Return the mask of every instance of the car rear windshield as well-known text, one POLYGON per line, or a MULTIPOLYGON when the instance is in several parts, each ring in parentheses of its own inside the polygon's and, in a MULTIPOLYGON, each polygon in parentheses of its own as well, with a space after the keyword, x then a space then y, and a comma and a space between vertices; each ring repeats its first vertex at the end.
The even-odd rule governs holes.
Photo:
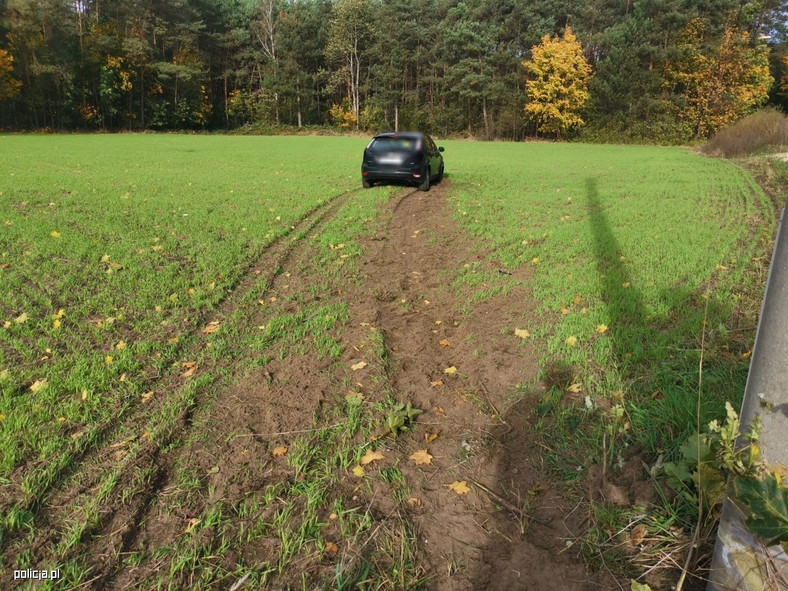
POLYGON ((386 137, 376 138, 369 146, 372 151, 379 152, 412 152, 421 149, 421 139, 413 137, 396 136, 398 137, 386 137))

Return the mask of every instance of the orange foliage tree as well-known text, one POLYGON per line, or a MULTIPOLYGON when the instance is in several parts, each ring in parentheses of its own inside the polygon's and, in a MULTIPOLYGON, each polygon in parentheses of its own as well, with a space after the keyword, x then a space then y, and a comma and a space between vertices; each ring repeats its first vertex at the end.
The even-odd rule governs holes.
POLYGON ((12 77, 14 57, 7 51, 0 48, 0 100, 11 98, 19 92, 22 84, 21 82, 12 77))
POLYGON ((667 65, 665 79, 666 85, 680 97, 678 118, 692 125, 697 137, 705 137, 736 121, 767 100, 773 79, 770 73, 768 57, 769 49, 764 43, 753 41, 748 33, 729 26, 723 33, 719 45, 710 49, 704 47, 704 23, 699 19, 694 19, 684 29, 678 45, 682 55, 679 59, 667 65))

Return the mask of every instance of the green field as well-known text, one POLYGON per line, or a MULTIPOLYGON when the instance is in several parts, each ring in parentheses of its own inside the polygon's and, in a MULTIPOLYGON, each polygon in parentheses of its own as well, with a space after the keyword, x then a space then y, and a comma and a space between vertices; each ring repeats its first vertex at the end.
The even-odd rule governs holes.
MULTIPOLYGON (((13 569, 62 566, 66 580, 50 588, 126 583, 123 573, 142 564, 154 565, 133 588, 178 588, 193 584, 229 586, 255 564, 251 581, 348 587, 368 579, 370 588, 412 588, 424 583, 412 548, 382 545, 374 516, 344 509, 336 495, 337 473, 357 466, 366 441, 392 409, 383 403, 361 408, 343 398, 348 385, 336 379, 333 405, 314 418, 314 428, 342 424, 293 439, 288 457, 295 478, 268 485, 239 504, 210 502, 211 490, 189 462, 189 449, 201 447, 201 420, 209 424, 213 400, 271 362, 313 356, 329 367, 349 348, 342 336, 353 322, 342 291, 358 282, 366 245, 386 228, 383 208, 402 187, 360 188, 359 164, 364 138, 143 135, 0 136, 0 312, 0 582, 7 589, 13 569), (332 564, 297 582, 286 566, 329 547, 319 533, 330 510, 340 518, 342 539, 376 539, 377 552, 390 558, 344 569, 332 564), (112 542, 120 513, 132 522, 150 510, 193 517, 195 521, 172 549, 153 551, 112 542), (311 254, 302 262, 300 291, 283 299, 292 307, 274 310, 273 281, 291 275, 268 255, 298 247, 311 254), (244 555, 244 547, 280 531, 267 563, 244 555), (145 491, 162 479, 176 491, 173 497, 148 496, 145 491), (261 514, 270 517, 271 531, 254 530, 261 514), (97 548, 112 558, 97 566, 97 548)), ((454 218, 473 238, 481 256, 444 272, 467 315, 484 302, 525 287, 536 306, 523 305, 521 325, 538 345, 540 377, 548 387, 536 407, 545 456, 557 480, 577 479, 576 464, 595 461, 615 466, 625 448, 637 446, 648 460, 671 454, 696 425, 700 344, 704 340, 702 422, 724 415, 724 400, 739 405, 775 221, 771 204, 747 173, 729 162, 704 158, 676 148, 490 143, 446 141, 447 198, 454 218), (568 401, 567 388, 583 393, 577 406, 568 401)), ((385 363, 384 344, 373 339, 365 344, 385 363)), ((403 475, 392 468, 385 482, 398 483, 403 475)))

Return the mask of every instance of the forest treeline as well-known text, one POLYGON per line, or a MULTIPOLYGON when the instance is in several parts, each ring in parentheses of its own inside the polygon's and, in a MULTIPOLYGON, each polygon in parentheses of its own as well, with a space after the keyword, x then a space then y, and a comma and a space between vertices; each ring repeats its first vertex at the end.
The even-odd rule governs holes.
POLYGON ((704 137, 767 102, 783 107, 788 103, 787 0, 382 0, 0 0, 0 127, 7 130, 169 130, 326 125, 369 130, 419 128, 441 135, 466 133, 477 137, 517 139, 540 132, 555 135, 583 133, 588 139, 678 141, 704 137), (546 116, 559 122, 548 126, 546 116))

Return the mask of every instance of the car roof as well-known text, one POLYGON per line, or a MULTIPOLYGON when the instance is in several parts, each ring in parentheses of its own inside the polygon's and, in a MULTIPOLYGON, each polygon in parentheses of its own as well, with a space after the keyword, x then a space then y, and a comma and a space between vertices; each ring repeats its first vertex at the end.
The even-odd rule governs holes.
POLYGON ((374 139, 383 138, 407 138, 412 139, 423 138, 426 134, 419 132, 384 132, 386 133, 381 133, 374 136, 374 139))

